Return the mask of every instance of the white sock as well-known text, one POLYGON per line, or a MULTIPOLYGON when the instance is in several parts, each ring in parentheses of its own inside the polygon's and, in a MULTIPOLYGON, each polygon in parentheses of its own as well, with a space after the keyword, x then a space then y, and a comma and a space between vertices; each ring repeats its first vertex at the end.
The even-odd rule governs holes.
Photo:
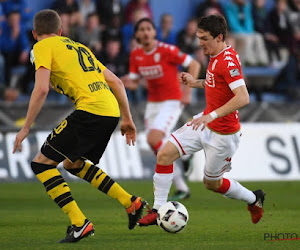
POLYGON ((177 190, 185 192, 189 192, 189 189, 183 177, 182 169, 180 165, 176 162, 174 162, 174 172, 173 183, 176 189, 177 190))
POLYGON ((252 204, 256 201, 256 197, 254 193, 241 185, 240 183, 234 180, 230 179, 228 179, 230 182, 230 186, 228 190, 224 195, 226 197, 247 202, 248 204, 252 204))
POLYGON ((155 172, 154 177, 153 175, 154 187, 154 203, 153 208, 158 210, 161 206, 167 202, 168 196, 169 191, 172 184, 173 177, 173 173, 163 174, 155 172))

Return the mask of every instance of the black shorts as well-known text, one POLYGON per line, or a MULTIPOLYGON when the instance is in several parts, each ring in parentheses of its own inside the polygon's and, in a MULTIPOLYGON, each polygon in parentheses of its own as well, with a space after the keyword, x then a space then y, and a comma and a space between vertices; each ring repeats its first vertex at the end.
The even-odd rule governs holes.
POLYGON ((113 132, 118 124, 119 118, 117 117, 112 117, 95 115, 81 110, 76 110, 58 125, 47 138, 41 149, 41 152, 50 159, 57 162, 61 162, 66 159, 73 162, 81 158, 89 160, 95 164, 98 164, 100 159, 102 156, 113 132))

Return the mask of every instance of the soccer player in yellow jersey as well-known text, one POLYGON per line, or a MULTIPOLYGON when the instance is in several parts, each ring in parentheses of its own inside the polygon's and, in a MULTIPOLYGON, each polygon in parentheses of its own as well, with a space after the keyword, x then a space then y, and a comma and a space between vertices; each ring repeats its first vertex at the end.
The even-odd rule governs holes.
POLYGON ((44 185, 48 194, 61 208, 69 216, 72 226, 68 226, 67 236, 59 242, 76 242, 85 237, 94 233, 94 226, 84 215, 71 195, 70 188, 56 168, 59 162, 63 162, 64 168, 72 174, 89 182, 99 190, 118 200, 126 209, 129 219, 129 229, 133 229, 141 216, 146 202, 139 197, 133 196, 128 193, 117 183, 98 167, 94 165, 98 163, 114 130, 118 123, 121 111, 122 118, 120 127, 122 135, 125 135, 127 144, 134 145, 136 138, 136 129, 132 119, 126 94, 122 81, 97 60, 91 51, 85 46, 66 37, 62 37, 61 20, 56 11, 46 9, 39 12, 35 15, 33 23, 33 36, 38 41, 34 46, 30 57, 36 68, 35 83, 29 104, 25 124, 16 136, 13 153, 17 150, 22 150, 21 143, 28 136, 31 125, 39 113, 44 103, 48 93, 50 84, 58 92, 65 95, 75 104, 76 110, 58 125, 47 138, 40 151, 30 164, 36 176, 44 185), (89 160, 92 164, 84 160, 89 160))

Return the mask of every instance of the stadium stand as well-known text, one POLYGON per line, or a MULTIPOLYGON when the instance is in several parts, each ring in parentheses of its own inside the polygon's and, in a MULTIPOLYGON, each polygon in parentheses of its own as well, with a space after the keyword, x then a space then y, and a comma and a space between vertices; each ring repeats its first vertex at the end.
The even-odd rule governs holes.
MULTIPOLYGON (((247 80, 247 84, 251 93, 251 101, 275 102, 279 103, 291 101, 291 97, 287 93, 294 91, 286 89, 290 87, 285 85, 285 79, 278 80, 278 76, 289 70, 288 68, 284 69, 275 65, 270 65, 264 66, 257 65, 253 67, 243 67, 243 72, 247 80), (279 85, 275 82, 282 81, 279 85)), ((173 17, 173 24, 172 31, 177 34, 184 29, 187 23, 193 16, 197 15, 197 8, 208 0, 166 0, 162 1, 154 0, 149 0, 148 5, 152 13, 155 24, 159 27, 162 15, 168 13, 173 17)), ((20 102, 28 100, 29 95, 32 89, 33 83, 33 78, 25 78, 29 82, 20 86, 19 80, 28 70, 28 65, 24 66, 17 66, 12 69, 12 74, 13 78, 10 86, 14 88, 20 88, 22 93, 17 100, 20 102)), ((15 0, 13 1, 8 0, 1 1, 1 5, 6 2, 12 2, 16 5, 29 7, 29 15, 26 11, 22 20, 26 20, 26 27, 30 30, 31 28, 29 20, 35 13, 41 9, 53 7, 54 0, 45 1, 35 0, 15 0)), ((125 23, 125 15, 124 11, 127 5, 133 1, 127 0, 115 1, 118 6, 119 12, 115 15, 121 15, 121 18, 116 18, 116 22, 121 22, 121 25, 116 24, 116 27, 122 27, 125 23)), ((107 32, 105 29, 106 22, 100 18, 100 28, 106 36, 104 42, 104 35, 102 36, 103 50, 104 50, 106 41, 111 39, 110 35, 114 38, 120 39, 120 34, 117 29, 112 32, 107 32)), ((265 10, 270 12, 274 6, 274 0, 265 0, 265 10)), ((57 101, 64 104, 66 103, 64 98, 57 97, 53 92, 48 100, 57 101)), ((134 95, 143 96, 131 100, 135 102, 144 100, 145 96, 138 93, 134 95)), ((79 27, 71 27, 69 32, 71 39, 74 32, 79 27)), ((293 84, 287 84, 299 89, 299 75, 298 80, 293 84)), ((220 0, 218 2, 223 6, 230 1, 220 0)), ((96 6, 101 6, 98 0, 93 0, 96 6)), ((292 101, 300 101, 297 96, 292 101)), ((101 53, 97 53, 100 58, 103 54, 102 50, 101 53)), ((75 0, 79 3, 83 2, 80 0, 75 0)), ((131 41, 133 47, 137 46, 131 41)), ((299 68, 295 75, 299 74, 299 68)), ((198 102, 197 95, 195 101, 198 102)), ((3 71, 3 65, 0 71, 3 71)), ((3 72, 0 78, 3 78, 3 72)), ((7 85, 7 83, 3 82, 1 83, 7 85)), ((28 33, 29 37, 32 34, 28 33)), ((249 2, 249 0, 244 1, 249 2)))

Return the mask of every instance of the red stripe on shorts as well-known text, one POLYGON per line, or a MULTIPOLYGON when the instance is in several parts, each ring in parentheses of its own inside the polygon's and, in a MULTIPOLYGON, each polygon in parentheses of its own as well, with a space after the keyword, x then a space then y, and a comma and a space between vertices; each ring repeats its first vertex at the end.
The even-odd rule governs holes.
POLYGON ((184 150, 183 149, 183 148, 179 142, 172 133, 171 135, 177 143, 182 151, 184 155, 186 154, 184 150))

